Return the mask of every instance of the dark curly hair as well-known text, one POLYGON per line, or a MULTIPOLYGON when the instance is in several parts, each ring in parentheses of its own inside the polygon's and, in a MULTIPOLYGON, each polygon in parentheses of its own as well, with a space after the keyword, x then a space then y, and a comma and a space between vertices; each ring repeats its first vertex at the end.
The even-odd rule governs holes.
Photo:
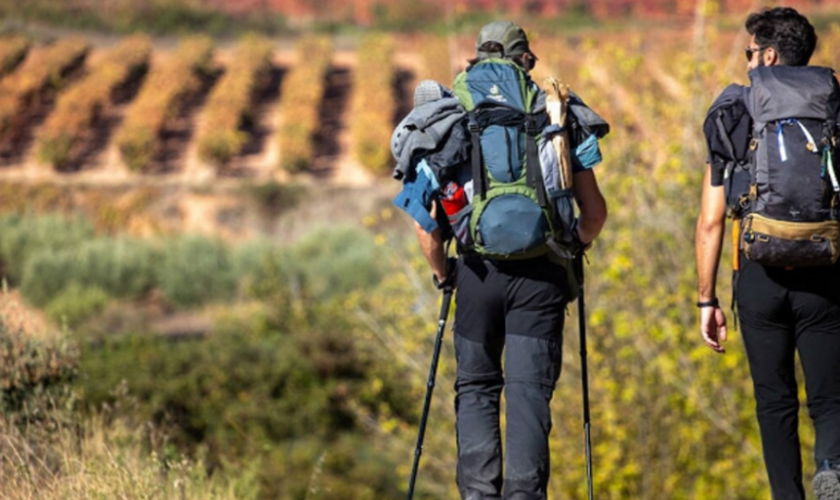
POLYGON ((779 55, 782 63, 791 66, 803 66, 807 65, 816 47, 817 37, 814 28, 806 18, 791 7, 779 7, 748 15, 745 25, 748 33, 755 36, 755 40, 759 47, 773 47, 779 55))

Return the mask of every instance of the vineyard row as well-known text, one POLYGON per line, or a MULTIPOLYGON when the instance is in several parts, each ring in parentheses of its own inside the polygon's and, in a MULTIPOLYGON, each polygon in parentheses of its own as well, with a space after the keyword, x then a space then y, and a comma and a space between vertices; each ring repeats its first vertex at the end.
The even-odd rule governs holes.
MULTIPOLYGON (((64 173, 85 168, 93 153, 105 147, 102 136, 115 145, 120 162, 133 172, 157 172, 164 159, 167 138, 175 122, 188 123, 186 141, 195 141, 198 161, 219 171, 242 155, 243 146, 253 140, 258 111, 269 104, 263 96, 280 95, 277 110, 281 118, 261 148, 269 148, 272 141, 280 151, 270 168, 296 172, 308 170, 318 152, 323 119, 337 120, 325 102, 330 93, 328 78, 336 63, 332 41, 326 37, 304 37, 295 48, 297 60, 287 70, 277 66, 273 42, 255 35, 244 36, 228 58, 220 55, 212 40, 205 37, 186 38, 172 52, 154 51, 149 38, 141 35, 126 38, 115 47, 94 52, 84 39, 68 38, 40 47, 23 38, 6 38, 0 44, 0 164, 5 168, 28 161, 30 144, 36 160, 64 173)), ((339 107, 350 115, 341 126, 350 129, 352 154, 357 162, 374 173, 385 173, 390 162, 389 137, 394 124, 395 100, 406 92, 398 92, 393 42, 386 37, 370 37, 362 42, 353 72, 348 105, 339 107)))

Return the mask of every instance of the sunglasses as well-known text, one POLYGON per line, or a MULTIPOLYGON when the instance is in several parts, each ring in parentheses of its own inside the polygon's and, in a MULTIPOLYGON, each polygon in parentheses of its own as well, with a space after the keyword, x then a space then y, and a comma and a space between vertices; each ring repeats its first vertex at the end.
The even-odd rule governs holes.
POLYGON ((762 47, 756 48, 746 47, 745 50, 745 55, 748 62, 752 60, 753 56, 754 53, 758 52, 759 54, 764 51, 771 47, 762 47))

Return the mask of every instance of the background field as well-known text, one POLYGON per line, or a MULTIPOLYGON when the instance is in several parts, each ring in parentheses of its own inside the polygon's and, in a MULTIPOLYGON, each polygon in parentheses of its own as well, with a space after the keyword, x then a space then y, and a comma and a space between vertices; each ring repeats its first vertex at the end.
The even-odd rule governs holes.
MULTIPOLYGON (((702 346, 696 329, 693 230, 705 154, 700 125, 710 101, 731 81, 746 83, 741 21, 750 7, 736 2, 628 2, 622 9, 639 15, 626 22, 602 19, 598 12, 574 10, 566 17, 530 17, 500 2, 493 12, 462 1, 449 18, 420 9, 399 15, 431 20, 427 31, 399 24, 397 4, 362 12, 369 19, 311 17, 308 4, 264 2, 260 6, 281 16, 260 19, 207 2, 31 1, 20 7, 0 0, 4 21, 0 49, 0 272, 6 284, 0 296, 0 499, 187 498, 378 499, 404 497, 425 385, 439 299, 413 241, 411 222, 389 203, 401 186, 390 178, 391 128, 411 109, 413 88, 423 78, 449 82, 471 55, 476 27, 494 16, 521 16, 540 58, 532 78, 560 77, 613 125, 597 175, 611 207, 609 225, 589 255, 587 295, 596 497, 611 500, 755 499, 768 497, 746 361, 737 332, 722 357, 702 346)), ((551 498, 585 499, 576 316, 570 309, 564 344, 564 371, 553 402, 551 498)), ((416 499, 455 498, 454 361, 448 330, 416 499)), ((814 63, 837 67, 840 26, 829 2, 798 2, 815 16, 821 39, 814 63)), ((812 473, 813 431, 802 426, 806 477, 812 473)), ((721 272, 721 300, 728 304, 729 282, 726 269, 721 272)))

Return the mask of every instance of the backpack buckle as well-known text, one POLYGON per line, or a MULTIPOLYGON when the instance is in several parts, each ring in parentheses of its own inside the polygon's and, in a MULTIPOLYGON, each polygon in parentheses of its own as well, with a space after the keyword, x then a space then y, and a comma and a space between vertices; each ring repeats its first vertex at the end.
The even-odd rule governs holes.
POLYGON ((536 120, 531 116, 526 116, 524 123, 524 130, 527 135, 533 137, 537 136, 537 131, 536 120))

